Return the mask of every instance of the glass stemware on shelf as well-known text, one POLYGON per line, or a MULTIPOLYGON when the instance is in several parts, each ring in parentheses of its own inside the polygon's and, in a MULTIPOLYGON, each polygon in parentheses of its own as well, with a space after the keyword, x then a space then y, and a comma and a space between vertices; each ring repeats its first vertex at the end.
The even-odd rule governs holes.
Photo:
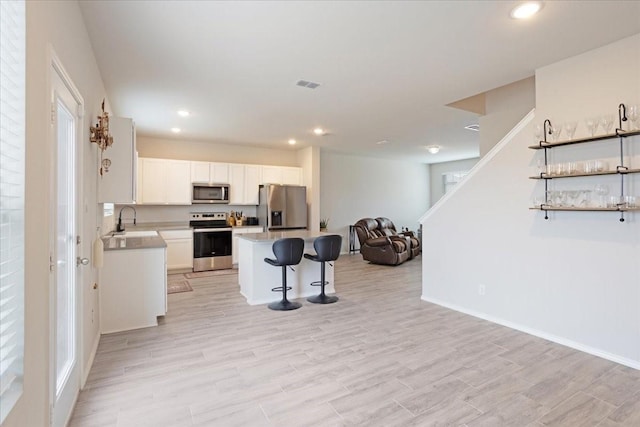
POLYGON ((573 139, 576 131, 578 122, 576 121, 569 121, 564 124, 564 132, 566 136, 566 138, 570 140, 573 139))
POLYGON ((614 121, 614 116, 612 115, 605 115, 600 118, 600 123, 604 132, 605 135, 610 133, 613 127, 614 121))
POLYGON ((543 129, 543 125, 539 124, 536 124, 534 128, 534 138, 536 143, 537 143, 542 140, 543 140, 544 135, 543 134, 544 130, 543 129))
POLYGON ((627 108, 627 118, 628 118, 630 122, 630 126, 629 130, 636 130, 640 129, 640 128, 637 123, 640 118, 640 107, 637 105, 632 105, 627 108))
POLYGON ((607 206, 607 199, 606 197, 609 193, 609 187, 606 185, 601 184, 597 184, 594 188, 594 192, 598 195, 598 206, 603 208, 607 206))
POLYGON ((595 136, 595 133, 597 129, 598 125, 598 119, 596 118, 588 118, 586 119, 585 120, 585 124, 589 132, 591 137, 595 136))
POLYGON ((556 142, 558 141, 563 130, 564 124, 558 124, 554 125, 552 121, 552 124, 550 130, 551 136, 553 141, 556 142))

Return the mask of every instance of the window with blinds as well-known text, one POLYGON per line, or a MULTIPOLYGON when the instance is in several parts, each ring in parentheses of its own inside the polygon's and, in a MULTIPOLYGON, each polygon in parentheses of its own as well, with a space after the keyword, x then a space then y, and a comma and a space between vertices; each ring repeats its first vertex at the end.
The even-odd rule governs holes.
POLYGON ((0 2, 0 87, 0 423, 2 423, 22 392, 24 344, 24 206, 25 180, 25 0, 4 1, 0 2))

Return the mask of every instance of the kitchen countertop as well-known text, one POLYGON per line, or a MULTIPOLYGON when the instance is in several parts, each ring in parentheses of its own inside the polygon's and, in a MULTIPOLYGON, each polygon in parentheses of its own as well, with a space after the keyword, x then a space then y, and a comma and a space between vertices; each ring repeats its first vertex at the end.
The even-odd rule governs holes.
MULTIPOLYGON (((112 237, 103 237, 104 249, 106 251, 134 249, 166 248, 167 246, 164 240, 159 235, 151 237, 125 237, 121 235, 117 235, 112 237)), ((129 231, 134 231, 130 229, 129 231)))
POLYGON ((155 230, 159 231, 168 230, 177 230, 190 229, 189 222, 187 221, 177 221, 175 222, 158 222, 140 223, 136 225, 127 222, 124 226, 126 231, 146 231, 155 230))
MULTIPOLYGON (((128 223, 125 224, 125 231, 149 231, 154 230, 158 231, 173 230, 187 230, 192 228, 187 221, 179 221, 175 222, 168 222, 146 223, 140 223, 135 225, 128 223)), ((240 226, 230 226, 234 229, 239 229, 257 227, 263 227, 260 225, 244 225, 240 226)))
POLYGON ((287 230, 285 231, 272 231, 260 233, 247 233, 238 235, 238 237, 249 241, 261 243, 272 243, 278 239, 294 237, 301 238, 307 242, 311 242, 316 238, 320 236, 332 234, 333 233, 315 232, 307 230, 287 230))

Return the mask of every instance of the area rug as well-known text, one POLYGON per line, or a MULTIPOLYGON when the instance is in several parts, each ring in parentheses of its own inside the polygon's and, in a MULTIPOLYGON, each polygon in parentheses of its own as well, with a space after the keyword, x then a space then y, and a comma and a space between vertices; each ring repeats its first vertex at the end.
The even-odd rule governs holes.
POLYGON ((178 281, 172 282, 167 284, 167 293, 169 294, 194 291, 193 290, 193 289, 187 280, 180 280, 182 281, 178 281))
POLYGON ((226 275, 237 274, 237 269, 226 269, 222 270, 218 270, 198 272, 188 273, 184 273, 184 277, 188 279, 201 278, 215 276, 226 275))

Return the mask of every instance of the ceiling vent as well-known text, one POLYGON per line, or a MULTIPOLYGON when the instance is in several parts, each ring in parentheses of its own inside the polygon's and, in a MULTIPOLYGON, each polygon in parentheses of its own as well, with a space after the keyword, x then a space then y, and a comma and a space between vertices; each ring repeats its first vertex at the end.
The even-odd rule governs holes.
POLYGON ((296 84, 298 86, 305 87, 310 89, 314 89, 321 85, 318 83, 303 80, 299 80, 296 84))
POLYGON ((477 132, 480 130, 479 124, 472 124, 464 127, 465 129, 477 132))

